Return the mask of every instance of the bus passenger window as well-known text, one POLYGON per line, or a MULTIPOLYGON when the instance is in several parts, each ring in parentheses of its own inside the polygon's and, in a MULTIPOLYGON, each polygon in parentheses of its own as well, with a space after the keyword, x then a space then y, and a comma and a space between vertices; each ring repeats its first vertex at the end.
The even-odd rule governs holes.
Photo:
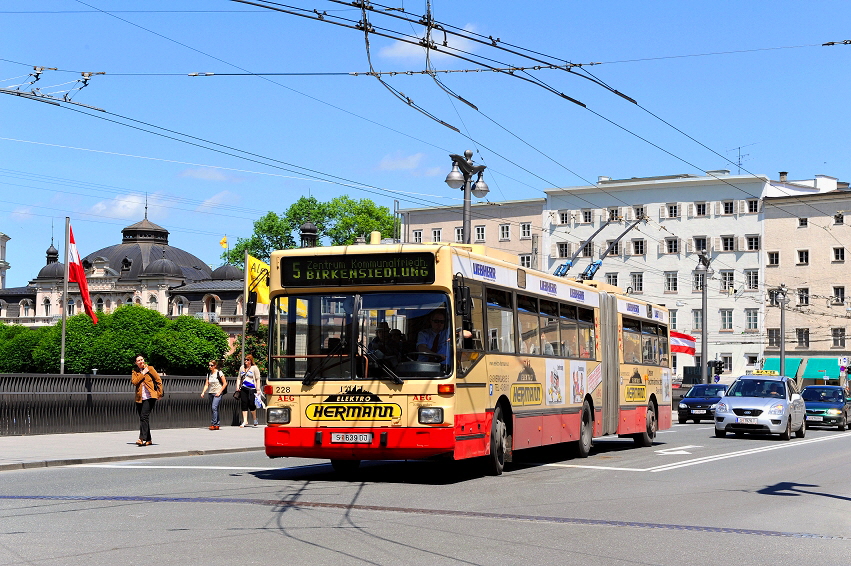
POLYGON ((520 353, 533 354, 540 354, 541 352, 539 333, 539 323, 537 299, 521 295, 517 295, 518 311, 518 317, 520 336, 520 353))
POLYGON ((466 285, 470 288, 471 303, 469 316, 465 318, 459 315, 455 316, 455 329, 459 334, 458 338, 459 345, 457 349, 459 377, 463 377, 470 369, 475 361, 482 358, 474 352, 484 351, 484 339, 485 333, 483 325, 484 319, 484 310, 483 289, 481 283, 471 282, 466 285))
POLYGON ((623 326, 623 363, 632 364, 637 364, 642 363, 641 350, 640 322, 632 319, 623 318, 622 324, 623 326))
POLYGON ((558 316, 558 304, 552 301, 540 300, 540 311, 542 315, 540 319, 540 325, 542 353, 547 356, 551 356, 560 355, 559 329, 558 316))
POLYGON ((660 365, 664 366, 668 366, 669 362, 669 351, 667 335, 667 329, 664 328, 660 328, 659 343, 659 359, 660 365))
POLYGON ((580 340, 579 339, 580 350, 579 354, 581 358, 591 359, 595 358, 594 314, 594 310, 578 307, 577 312, 580 326, 579 330, 580 340))
POLYGON ((560 304, 559 318, 561 355, 566 357, 579 358, 579 347, 578 324, 576 318, 576 307, 560 304))
POLYGON ((515 353, 515 335, 516 329, 514 316, 512 296, 510 292, 492 289, 487 289, 487 325, 489 336, 489 350, 507 353, 515 353))
POLYGON ((658 346, 657 327, 655 324, 643 322, 642 325, 642 348, 643 360, 645 364, 658 364, 658 346))

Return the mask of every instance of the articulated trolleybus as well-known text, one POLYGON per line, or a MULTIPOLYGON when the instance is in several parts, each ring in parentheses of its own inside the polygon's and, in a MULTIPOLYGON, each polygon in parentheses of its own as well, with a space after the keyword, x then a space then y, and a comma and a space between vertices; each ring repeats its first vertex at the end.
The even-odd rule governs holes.
POLYGON ((588 455, 594 437, 613 435, 633 438, 638 446, 651 446, 657 430, 671 427, 671 378, 667 310, 622 293, 618 288, 595 282, 581 283, 519 268, 506 253, 475 245, 433 244, 373 245, 305 248, 273 252, 270 264, 270 338, 265 447, 267 456, 329 458, 337 471, 353 471, 363 459, 418 459, 442 455, 457 459, 481 457, 491 473, 500 474, 516 449, 571 442, 580 458, 588 455))

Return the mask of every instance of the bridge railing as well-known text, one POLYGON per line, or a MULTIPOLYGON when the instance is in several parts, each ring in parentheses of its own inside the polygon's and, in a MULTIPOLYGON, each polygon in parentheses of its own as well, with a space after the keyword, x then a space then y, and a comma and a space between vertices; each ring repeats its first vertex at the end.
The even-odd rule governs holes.
MULTIPOLYGON (((0 374, 0 436, 131 430, 138 428, 139 422, 134 398, 135 388, 130 384, 130 375, 72 374, 0 374)), ((151 418, 152 429, 210 426, 210 404, 208 398, 201 399, 200 394, 204 385, 205 376, 163 376, 165 394, 157 403, 151 418)), ((228 391, 220 405, 221 425, 238 425, 241 420, 238 401, 231 396, 235 388, 234 378, 230 378, 228 391)), ((257 411, 258 418, 262 419, 263 411, 257 411)))

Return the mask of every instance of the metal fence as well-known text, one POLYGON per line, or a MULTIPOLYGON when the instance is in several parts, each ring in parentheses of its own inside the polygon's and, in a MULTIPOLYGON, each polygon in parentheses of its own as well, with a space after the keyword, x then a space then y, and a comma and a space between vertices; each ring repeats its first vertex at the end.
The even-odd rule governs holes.
MULTIPOLYGON (((133 430, 139 427, 139 421, 134 400, 135 389, 131 384, 129 375, 116 375, 0 374, 0 436, 133 430)), ((205 376, 163 376, 165 394, 157 403, 151 418, 152 428, 173 428, 207 426, 210 422, 210 403, 207 397, 201 400, 200 395, 204 385, 205 376)), ((241 421, 239 401, 233 398, 234 384, 231 378, 228 391, 220 405, 221 425, 237 426, 241 421)), ((258 411, 257 416, 262 419, 263 411, 258 411)))

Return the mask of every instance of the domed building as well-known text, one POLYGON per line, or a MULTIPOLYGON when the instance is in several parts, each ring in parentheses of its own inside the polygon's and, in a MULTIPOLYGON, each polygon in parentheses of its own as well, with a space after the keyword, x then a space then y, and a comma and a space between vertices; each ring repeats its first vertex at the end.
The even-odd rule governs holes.
MULTIPOLYGON (((168 316, 192 315, 221 325, 228 332, 240 332, 243 312, 243 270, 227 264, 213 270, 196 256, 182 249, 169 245, 169 231, 148 220, 146 215, 144 219, 123 229, 121 243, 99 249, 82 258, 93 306, 96 311, 110 312, 123 304, 140 304, 168 316)), ((46 264, 26 287, 0 289, 0 319, 31 326, 53 324, 61 314, 59 306, 62 295, 65 265, 59 261, 59 251, 51 244, 46 253, 46 264)), ((82 311, 82 303, 77 284, 69 283, 68 315, 72 315, 82 311)))

